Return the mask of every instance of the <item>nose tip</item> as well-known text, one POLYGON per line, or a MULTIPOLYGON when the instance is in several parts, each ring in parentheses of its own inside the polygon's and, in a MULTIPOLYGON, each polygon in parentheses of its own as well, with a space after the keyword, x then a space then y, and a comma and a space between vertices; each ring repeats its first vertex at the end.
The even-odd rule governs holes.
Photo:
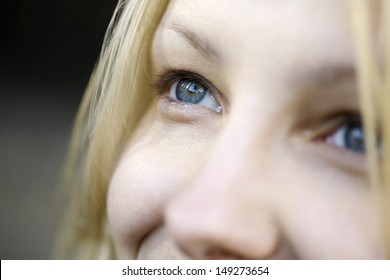
POLYGON ((188 255, 192 258, 197 259, 269 259, 274 257, 280 243, 280 236, 277 227, 273 224, 272 219, 268 217, 263 213, 255 211, 244 213, 243 205, 239 206, 239 203, 233 204, 223 201, 196 201, 195 197, 190 194, 179 197, 168 206, 165 213, 165 220, 169 231, 177 245, 188 255))

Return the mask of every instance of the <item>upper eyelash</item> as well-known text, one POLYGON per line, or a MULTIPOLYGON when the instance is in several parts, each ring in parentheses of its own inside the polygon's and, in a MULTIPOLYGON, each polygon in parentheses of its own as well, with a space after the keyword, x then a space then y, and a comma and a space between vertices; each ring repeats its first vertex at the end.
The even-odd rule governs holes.
POLYGON ((203 84, 206 88, 214 92, 214 88, 211 84, 211 83, 201 76, 195 73, 183 70, 172 70, 166 69, 165 74, 156 74, 155 77, 155 82, 151 85, 160 93, 161 93, 165 91, 168 85, 169 85, 174 81, 182 79, 187 79, 193 82, 199 83, 203 84))

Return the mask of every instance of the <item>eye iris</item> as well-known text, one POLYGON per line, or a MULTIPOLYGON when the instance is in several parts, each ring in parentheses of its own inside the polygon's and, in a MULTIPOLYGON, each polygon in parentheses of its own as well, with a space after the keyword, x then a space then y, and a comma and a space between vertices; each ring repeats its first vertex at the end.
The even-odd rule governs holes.
POLYGON ((203 99, 207 92, 206 88, 194 82, 186 80, 182 80, 178 82, 176 89, 176 96, 178 100, 189 103, 196 104, 200 102, 203 99))
POLYGON ((359 126, 355 125, 348 128, 345 134, 345 141, 346 147, 354 151, 359 152, 365 152, 365 140, 364 133, 363 129, 359 126))

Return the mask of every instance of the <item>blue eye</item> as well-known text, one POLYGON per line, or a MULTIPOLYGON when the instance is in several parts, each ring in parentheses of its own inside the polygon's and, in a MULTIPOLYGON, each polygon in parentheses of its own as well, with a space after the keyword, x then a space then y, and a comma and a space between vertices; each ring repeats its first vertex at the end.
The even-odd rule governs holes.
POLYGON ((199 82, 192 81, 188 79, 181 79, 172 85, 169 93, 170 97, 181 102, 199 105, 209 108, 219 113, 222 111, 222 107, 212 94, 211 94, 209 90, 206 86, 199 82))
POLYGON ((362 125, 359 123, 346 123, 338 129, 327 138, 327 142, 336 146, 343 148, 348 149, 354 152, 361 153, 365 153, 365 134, 362 125))

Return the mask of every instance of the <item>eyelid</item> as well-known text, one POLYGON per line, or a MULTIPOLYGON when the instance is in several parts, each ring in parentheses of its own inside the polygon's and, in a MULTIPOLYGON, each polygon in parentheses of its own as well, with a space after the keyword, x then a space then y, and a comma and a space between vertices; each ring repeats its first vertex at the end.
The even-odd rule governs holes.
POLYGON ((314 126, 304 131, 304 139, 307 141, 325 141, 328 136, 344 125, 354 123, 361 123, 361 119, 358 113, 353 113, 347 112, 349 113, 339 113, 325 119, 328 120, 322 120, 320 126, 318 123, 314 126))

